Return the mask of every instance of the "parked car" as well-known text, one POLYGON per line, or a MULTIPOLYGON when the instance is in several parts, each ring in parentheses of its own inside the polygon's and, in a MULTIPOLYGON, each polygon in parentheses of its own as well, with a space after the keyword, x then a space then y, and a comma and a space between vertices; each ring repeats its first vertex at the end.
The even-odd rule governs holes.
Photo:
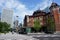
POLYGON ((23 30, 18 30, 18 33, 21 34, 27 34, 27 32, 22 29, 23 30))

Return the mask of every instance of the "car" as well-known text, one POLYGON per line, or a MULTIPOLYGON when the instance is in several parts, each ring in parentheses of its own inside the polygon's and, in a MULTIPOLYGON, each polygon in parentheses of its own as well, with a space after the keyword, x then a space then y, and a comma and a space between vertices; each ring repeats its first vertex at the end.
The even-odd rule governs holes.
POLYGON ((45 31, 46 34, 54 34, 54 32, 52 31, 45 31))
POLYGON ((27 34, 27 32, 19 30, 18 33, 21 34, 27 34))

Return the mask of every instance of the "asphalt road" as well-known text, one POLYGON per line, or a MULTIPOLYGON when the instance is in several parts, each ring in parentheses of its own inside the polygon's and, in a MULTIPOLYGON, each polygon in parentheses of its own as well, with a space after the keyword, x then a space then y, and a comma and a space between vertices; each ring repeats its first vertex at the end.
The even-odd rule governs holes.
POLYGON ((37 40, 37 39, 30 36, 20 34, 14 33, 12 35, 11 31, 10 33, 4 34, 0 34, 0 40, 37 40))
POLYGON ((9 33, 5 34, 0 34, 0 40, 60 40, 60 34, 26 34, 28 35, 19 34, 13 33, 15 34, 9 33))
POLYGON ((60 34, 28 34, 28 36, 32 36, 34 38, 41 40, 60 40, 60 34))

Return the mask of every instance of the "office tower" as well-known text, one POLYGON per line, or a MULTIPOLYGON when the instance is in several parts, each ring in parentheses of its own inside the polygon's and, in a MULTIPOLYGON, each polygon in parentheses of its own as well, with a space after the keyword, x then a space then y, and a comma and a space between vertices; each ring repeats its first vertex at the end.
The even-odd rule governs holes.
POLYGON ((3 9, 2 11, 1 20, 2 22, 6 22, 11 25, 11 28, 13 28, 13 10, 11 9, 3 9))

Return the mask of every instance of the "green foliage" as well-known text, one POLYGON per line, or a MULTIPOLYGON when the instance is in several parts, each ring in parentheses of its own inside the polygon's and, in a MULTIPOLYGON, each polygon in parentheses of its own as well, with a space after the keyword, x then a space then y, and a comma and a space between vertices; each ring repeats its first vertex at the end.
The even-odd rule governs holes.
POLYGON ((48 31, 54 32, 55 30, 55 24, 53 19, 52 18, 48 18, 47 23, 48 21, 48 28, 47 26, 48 31))
POLYGON ((37 31, 39 31, 41 27, 40 22, 37 18, 34 22, 34 29, 37 31))
POLYGON ((10 31, 10 24, 8 24, 5 22, 0 22, 0 33, 6 33, 10 31))

